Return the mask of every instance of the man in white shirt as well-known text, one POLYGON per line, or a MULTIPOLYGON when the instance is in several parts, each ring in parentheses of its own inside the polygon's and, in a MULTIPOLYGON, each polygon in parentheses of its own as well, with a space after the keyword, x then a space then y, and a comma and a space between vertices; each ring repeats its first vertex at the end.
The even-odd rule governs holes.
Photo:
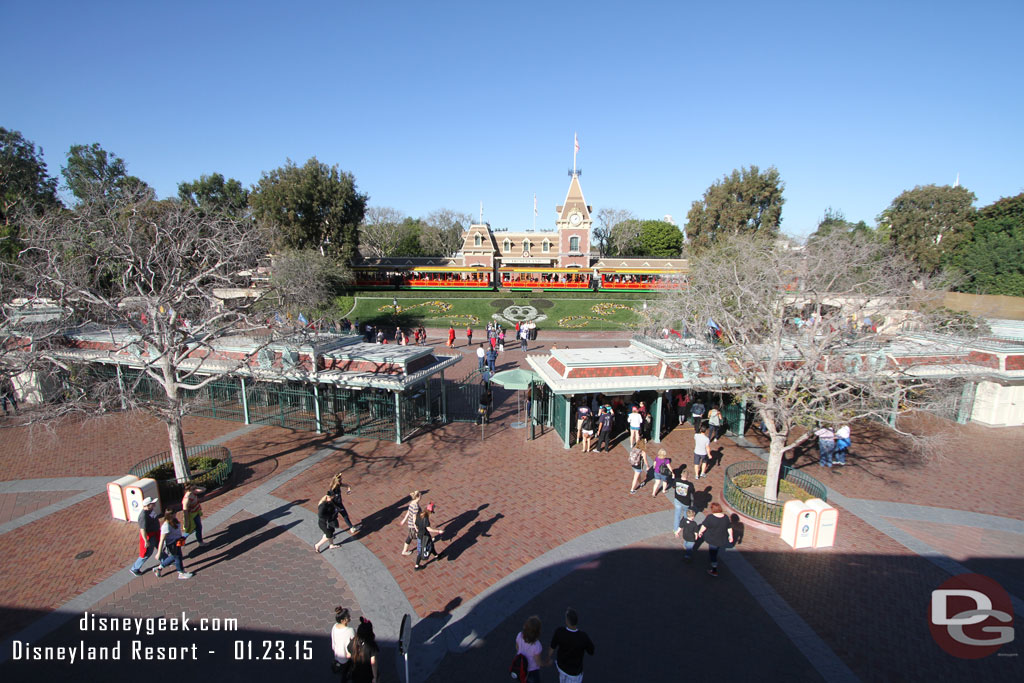
POLYGON ((705 477, 709 455, 709 450, 710 440, 707 434, 707 427, 703 430, 696 431, 694 437, 694 470, 698 480, 705 477))
POLYGON ((482 371, 485 366, 485 360, 486 354, 484 350, 484 346, 481 344, 479 344, 476 353, 478 360, 478 369, 482 371))

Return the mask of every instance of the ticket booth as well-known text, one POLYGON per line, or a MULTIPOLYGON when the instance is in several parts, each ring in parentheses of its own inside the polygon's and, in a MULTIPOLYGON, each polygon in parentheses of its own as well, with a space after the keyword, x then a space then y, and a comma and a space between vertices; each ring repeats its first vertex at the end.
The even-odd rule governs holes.
POLYGON ((817 515, 817 525, 815 533, 814 547, 818 548, 827 547, 832 547, 834 544, 837 525, 837 520, 838 514, 836 509, 820 499, 817 498, 806 501, 807 507, 816 511, 817 515))
POLYGON ((816 509, 799 500, 789 500, 784 505, 780 537, 794 549, 814 547, 818 513, 816 509))
POLYGON ((133 475, 127 475, 107 484, 108 499, 110 506, 112 517, 117 520, 126 521, 135 521, 135 517, 129 517, 128 509, 126 488, 131 485, 136 483, 140 479, 133 475))
POLYGON ((157 482, 153 479, 149 478, 144 478, 125 487, 127 513, 130 521, 137 522, 139 512, 142 510, 142 501, 147 497, 155 499, 156 503, 154 507, 155 513, 158 516, 162 511, 157 482))

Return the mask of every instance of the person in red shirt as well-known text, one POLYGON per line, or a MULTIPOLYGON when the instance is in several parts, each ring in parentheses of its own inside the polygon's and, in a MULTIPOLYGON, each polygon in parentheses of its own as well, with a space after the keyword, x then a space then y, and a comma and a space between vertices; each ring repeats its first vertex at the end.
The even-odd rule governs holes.
POLYGON ((448 333, 448 342, 447 346, 450 348, 454 348, 454 341, 455 343, 456 334, 453 326, 450 326, 448 333))
POLYGON ((467 346, 472 346, 472 340, 473 332, 471 326, 467 325, 466 330, 467 346))

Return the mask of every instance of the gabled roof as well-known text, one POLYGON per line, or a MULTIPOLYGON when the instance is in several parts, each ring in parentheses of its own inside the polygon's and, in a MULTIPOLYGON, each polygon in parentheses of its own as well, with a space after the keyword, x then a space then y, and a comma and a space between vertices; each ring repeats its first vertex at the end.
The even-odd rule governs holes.
POLYGON ((586 204, 579 181, 579 174, 573 173, 572 177, 565 201, 563 205, 556 207, 556 210, 559 214, 559 220, 568 220, 569 214, 576 210, 582 214, 584 221, 591 221, 590 207, 586 204))

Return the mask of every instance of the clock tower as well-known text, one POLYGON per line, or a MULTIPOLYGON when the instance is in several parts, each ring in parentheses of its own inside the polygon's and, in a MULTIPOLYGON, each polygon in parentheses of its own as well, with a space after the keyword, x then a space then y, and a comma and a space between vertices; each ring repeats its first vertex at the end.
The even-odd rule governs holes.
POLYGON ((578 267, 586 269, 590 267, 590 249, 589 238, 592 222, 591 207, 586 204, 579 181, 581 170, 574 169, 570 171, 571 180, 564 204, 556 207, 559 255, 558 267, 578 267))

